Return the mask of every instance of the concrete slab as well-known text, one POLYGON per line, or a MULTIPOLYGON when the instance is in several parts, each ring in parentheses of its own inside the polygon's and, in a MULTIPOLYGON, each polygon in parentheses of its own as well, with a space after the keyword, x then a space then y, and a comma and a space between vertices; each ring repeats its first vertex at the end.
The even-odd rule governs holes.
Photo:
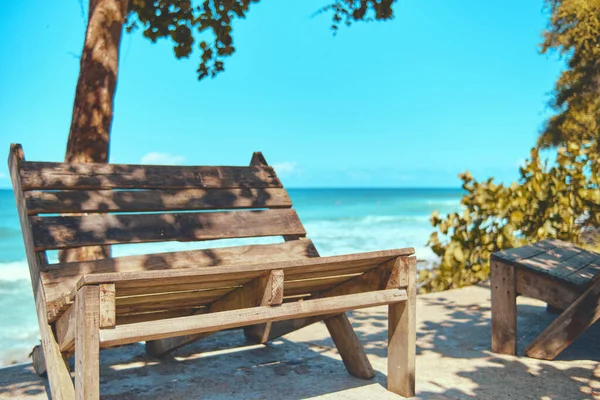
MULTIPOLYGON (((386 391, 387 308, 379 307, 351 313, 351 319, 377 373, 373 380, 365 381, 348 376, 323 323, 316 324, 267 345, 248 345, 240 331, 221 332, 202 341, 179 350, 168 360, 158 360, 146 355, 142 344, 127 346, 101 351, 101 390, 103 399, 291 399, 396 399, 400 397, 386 391)), ((418 320, 417 399, 585 399, 600 398, 600 326, 595 325, 552 362, 494 354, 490 352, 490 297, 488 287, 471 287, 457 290, 419 296, 417 310, 418 320)), ((0 369, 0 399, 11 398, 48 399, 45 381, 35 376, 29 363, 0 369)), ((545 304, 532 299, 518 298, 518 344, 520 352, 555 316, 545 311, 545 304)))

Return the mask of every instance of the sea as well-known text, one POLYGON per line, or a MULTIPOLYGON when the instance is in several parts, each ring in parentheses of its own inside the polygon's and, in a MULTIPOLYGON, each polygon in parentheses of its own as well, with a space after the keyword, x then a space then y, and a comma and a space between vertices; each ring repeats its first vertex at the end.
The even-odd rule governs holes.
MULTIPOLYGON (((418 268, 429 268, 437 262, 436 256, 426 245, 433 229, 429 221, 431 213, 436 210, 442 215, 460 210, 460 200, 464 193, 461 189, 436 188, 352 189, 288 189, 295 208, 304 224, 306 230, 322 256, 408 247, 414 247, 419 261, 418 268)), ((26 361, 33 346, 39 343, 38 327, 25 252, 12 189, 0 190, 0 366, 26 361)), ((251 240, 233 240, 214 242, 178 243, 174 242, 140 245, 113 246, 113 256, 119 256, 145 253, 252 243, 270 243, 282 240, 279 238, 263 238, 251 240)), ((49 262, 56 260, 56 253, 50 253, 49 262)))

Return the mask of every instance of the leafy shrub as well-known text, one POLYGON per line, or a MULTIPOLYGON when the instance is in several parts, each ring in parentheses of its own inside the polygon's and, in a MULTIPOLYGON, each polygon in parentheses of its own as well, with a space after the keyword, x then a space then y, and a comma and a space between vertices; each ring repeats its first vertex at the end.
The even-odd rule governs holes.
POLYGON ((493 252, 549 238, 556 238, 592 249, 599 245, 598 231, 600 224, 599 154, 596 150, 596 144, 591 141, 581 145, 575 142, 568 142, 566 146, 558 148, 555 160, 551 163, 541 159, 538 148, 531 149, 530 158, 520 170, 520 180, 508 186, 494 183, 493 178, 478 183, 468 171, 460 175, 466 195, 462 199, 462 212, 448 214, 444 219, 434 212, 431 217, 431 223, 438 230, 431 234, 428 244, 441 259, 438 268, 420 272, 421 291, 436 291, 465 286, 485 280, 489 275, 489 258, 493 252))

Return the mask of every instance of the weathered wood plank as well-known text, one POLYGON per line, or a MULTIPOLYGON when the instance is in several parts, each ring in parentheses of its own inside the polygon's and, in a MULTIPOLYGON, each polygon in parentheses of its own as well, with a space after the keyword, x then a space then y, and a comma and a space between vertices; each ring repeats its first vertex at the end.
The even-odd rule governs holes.
POLYGON ((286 190, 282 188, 244 188, 240 189, 212 189, 154 190, 129 190, 117 191, 109 190, 87 191, 77 190, 53 192, 36 191, 24 192, 29 214, 55 213, 60 214, 68 213, 109 212, 138 212, 161 211, 206 210, 252 208, 290 208, 292 204, 286 190))
MULTIPOLYGON (((261 306, 271 306, 283 304, 285 289, 285 278, 283 270, 275 270, 277 271, 272 271, 266 284, 263 297, 257 302, 254 304, 261 306)), ((260 336, 265 335, 265 332, 269 332, 272 324, 272 322, 265 322, 267 323, 247 326, 244 329, 245 335, 256 336, 260 336)))
POLYGON ((592 254, 586 254, 585 257, 589 262, 571 274, 565 277, 565 279, 574 284, 582 286, 588 285, 600 272, 600 254, 588 252, 592 254))
POLYGON ((188 283, 194 280, 203 281, 216 281, 230 278, 231 274, 237 278, 253 278, 265 271, 283 269, 286 276, 295 272, 307 273, 309 271, 316 271, 328 268, 338 268, 344 265, 351 266, 373 264, 373 268, 394 258, 408 253, 412 255, 413 249, 399 249, 397 250, 390 250, 351 254, 339 256, 321 257, 283 261, 253 265, 223 265, 218 268, 200 268, 179 270, 126 272, 84 275, 80 280, 77 287, 88 284, 113 283, 118 283, 130 285, 166 285, 170 279, 172 283, 188 283))
POLYGON ((324 320, 327 328, 347 370, 349 374, 361 379, 371 379, 376 375, 367 357, 363 347, 352 327, 345 313, 341 313, 324 320))
POLYGON ((49 306, 71 292, 82 275, 95 273, 128 272, 151 270, 164 270, 209 267, 223 265, 252 265, 296 259, 314 257, 315 253, 314 246, 308 238, 300 241, 272 244, 243 246, 163 253, 159 253, 147 255, 110 258, 99 260, 48 265, 42 275, 47 299, 49 306))
POLYGON ((520 268, 525 268, 542 272, 558 278, 563 278, 581 267, 580 262, 585 262, 582 258, 585 252, 583 249, 575 247, 561 248, 557 247, 546 252, 527 259, 518 260, 516 266, 520 268))
POLYGON ((512 355, 516 354, 516 275, 514 266, 505 264, 499 261, 491 260, 491 278, 490 282, 491 288, 492 328, 492 351, 496 353, 507 354, 512 355))
POLYGON ((32 361, 32 365, 36 374, 41 377, 45 377, 47 374, 47 369, 42 345, 35 345, 30 355, 32 361))
POLYGON ((75 393, 68 365, 63 358, 51 328, 47 321, 47 312, 43 286, 40 274, 40 259, 44 259, 46 255, 37 253, 34 249, 34 243, 30 221, 28 217, 27 207, 23 195, 19 171, 20 167, 25 161, 23 150, 20 144, 11 144, 8 162, 21 228, 31 279, 32 286, 45 360, 47 365, 49 384, 53 396, 61 399, 70 400, 75 398, 75 393))
MULTIPOLYGON (((194 291, 239 286, 244 284, 265 272, 274 269, 284 269, 291 280, 287 283, 291 288, 285 295, 292 295, 323 290, 358 276, 359 275, 336 275, 346 268, 352 272, 372 269, 383 262, 387 261, 395 254, 403 254, 404 248, 397 251, 377 252, 322 258, 297 259, 265 264, 229 266, 224 265, 217 269, 209 267, 190 270, 161 270, 126 273, 94 274, 81 278, 85 283, 94 284, 115 282, 119 298, 117 302, 117 310, 119 314, 133 311, 124 307, 124 302, 145 303, 144 310, 148 311, 156 306, 166 305, 165 300, 148 301, 156 294, 189 291, 194 291), (313 273, 320 279, 295 281, 295 277, 308 277, 313 273), (328 269, 335 275, 322 278, 328 269), (134 298, 125 296, 140 296, 134 298)), ((50 309, 48 319, 52 321, 72 302, 73 292, 68 296, 57 297, 55 301, 49 303, 50 309)), ((192 296, 180 293, 181 306, 188 307, 190 301, 198 300, 192 296)), ((173 304, 177 300, 173 299, 169 304, 173 304)))
POLYGON ((351 310, 389 304, 407 300, 406 290, 401 289, 379 291, 298 302, 285 303, 277 307, 260 306, 241 310, 226 311, 159 321, 155 321, 118 326, 114 329, 104 330, 100 332, 101 341, 108 345, 117 345, 129 343, 133 341, 152 340, 175 336, 188 335, 245 326, 250 325, 293 318, 307 317, 324 314, 335 314, 351 310))
POLYGON ((116 326, 116 294, 115 285, 111 283, 112 284, 103 284, 99 285, 99 297, 100 305, 99 328, 110 328, 116 326))
MULTIPOLYGON (((335 286, 312 294, 312 297, 326 297, 356 293, 372 290, 378 290, 386 288, 391 276, 395 270, 395 258, 414 254, 414 249, 410 248, 408 249, 390 250, 385 252, 396 252, 395 256, 385 259, 379 259, 377 263, 371 263, 372 267, 363 274, 352 278, 341 283, 335 286)), ((324 320, 325 316, 309 318, 302 320, 273 322, 271 332, 260 338, 262 343, 266 342, 317 322, 324 320)), ((258 342, 259 337, 248 336, 248 339, 258 342)), ((321 257, 320 260, 329 259, 332 257, 321 257)), ((290 277, 290 272, 286 271, 286 276, 290 277)))
POLYGON ((98 286, 86 286, 77 293, 74 306, 75 314, 75 393, 77 399, 99 399, 100 390, 99 377, 99 348, 100 290, 98 286))
POLYGON ((548 360, 552 360, 590 326, 600 318, 600 280, 596 280, 591 286, 560 315, 524 350, 529 357, 548 360))
POLYGON ((192 291, 165 293, 152 295, 125 297, 116 299, 116 309, 117 315, 147 311, 162 310, 170 310, 195 307, 206 305, 225 295, 236 288, 231 287, 208 290, 192 291))
POLYGON ((516 269, 516 290, 518 294, 532 297, 545 302, 559 309, 565 309, 583 292, 584 288, 579 287, 562 282, 547 275, 524 269, 516 269))
POLYGON ((20 174, 23 190, 34 190, 38 189, 51 190, 68 190, 77 189, 81 190, 110 189, 150 189, 217 188, 225 189, 230 188, 245 188, 282 187, 281 183, 271 167, 260 166, 244 167, 216 166, 162 166, 89 163, 82 164, 70 163, 36 162, 23 162, 20 170, 20 174))
POLYGON ((537 256, 557 247, 560 241, 554 240, 543 240, 545 241, 540 241, 527 246, 503 250, 492 254, 490 259, 501 261, 505 263, 508 263, 537 256))
POLYGON ((276 210, 254 211, 147 214, 97 214, 80 216, 30 217, 34 234, 35 250, 61 249, 81 246, 172 241, 199 241, 217 239, 274 236, 285 234, 306 234, 294 209, 274 209, 276 210))
POLYGON ((309 279, 286 281, 285 290, 285 296, 291 296, 301 294, 308 294, 329 289, 360 275, 361 274, 346 274, 344 275, 324 277, 313 279, 309 279))
MULTIPOLYGON (((210 313, 254 307, 259 306, 269 306, 281 304, 283 300, 284 280, 283 270, 275 270, 264 274, 241 287, 230 291, 212 302, 207 308, 210 313)), ((160 357, 169 352, 210 335, 212 332, 203 333, 146 341, 146 351, 153 356, 160 357)))
POLYGON ((416 257, 402 258, 396 260, 386 286, 406 286, 407 298, 405 302, 389 304, 388 310, 388 390, 406 397, 413 397, 415 393, 415 368, 416 346, 416 296, 417 292, 416 275, 416 257))
POLYGON ((133 323, 144 322, 154 320, 159 320, 192 315, 197 314, 201 314, 207 312, 207 307, 197 307, 185 309, 170 310, 164 311, 165 310, 158 311, 144 312, 120 315, 117 315, 117 325, 123 325, 133 323))
POLYGON ((56 338, 61 351, 62 352, 71 352, 75 343, 77 321, 76 322, 77 313, 73 304, 57 319, 54 325, 56 334, 56 338))

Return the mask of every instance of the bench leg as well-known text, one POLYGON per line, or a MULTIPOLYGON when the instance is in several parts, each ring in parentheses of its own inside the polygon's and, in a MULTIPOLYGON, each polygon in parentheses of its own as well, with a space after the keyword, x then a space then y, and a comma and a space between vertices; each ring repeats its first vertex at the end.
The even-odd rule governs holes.
POLYGON ((594 283, 558 317, 526 348, 525 352, 529 357, 549 360, 553 359, 582 333, 590 326, 600 318, 600 279, 594 283))
POLYGON ((75 299, 75 321, 76 325, 75 342, 75 394, 77 400, 84 399, 99 399, 99 330, 100 308, 100 293, 99 286, 84 286, 78 292, 75 299))
POLYGON ((512 355, 516 355, 516 272, 514 267, 495 261, 491 261, 491 297, 492 329, 492 351, 496 353, 512 355))
POLYGON ((345 313, 334 316, 325 320, 325 323, 330 334, 349 374, 358 378, 365 379, 371 379, 376 375, 366 355, 365 351, 345 313))
POLYGON ((416 258, 410 257, 407 264, 401 264, 402 268, 400 272, 402 279, 408 278, 407 293, 407 301, 388 305, 388 390, 406 397, 413 397, 415 393, 415 369, 416 347, 416 258))
POLYGON ((34 289, 36 294, 36 312, 38 317, 43 353, 43 366, 39 364, 40 353, 36 355, 38 360, 35 360, 36 372, 46 370, 52 398, 59 399, 71 400, 75 398, 74 388, 69 367, 67 362, 61 352, 51 325, 47 323, 47 314, 42 292, 42 285, 40 284, 34 289))

